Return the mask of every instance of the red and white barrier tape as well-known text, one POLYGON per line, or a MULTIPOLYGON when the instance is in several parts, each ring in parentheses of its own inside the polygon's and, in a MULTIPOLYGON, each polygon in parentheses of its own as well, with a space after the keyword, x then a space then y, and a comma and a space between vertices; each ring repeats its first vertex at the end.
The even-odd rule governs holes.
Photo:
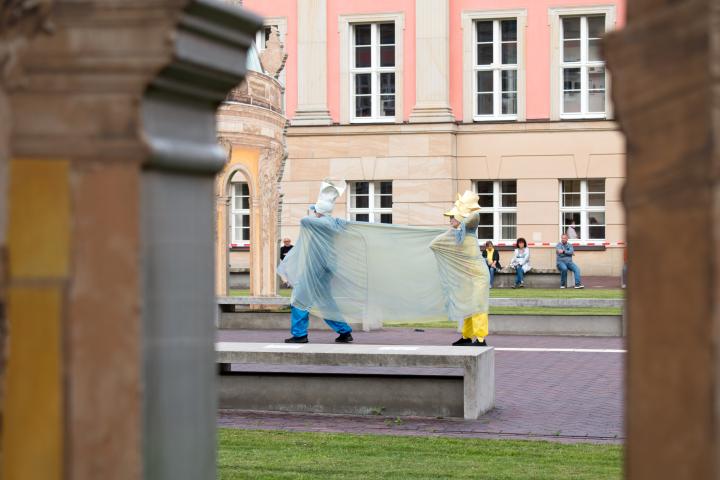
MULTIPOLYGON (((594 246, 617 247, 625 247, 627 243, 623 241, 615 242, 572 242, 571 240, 570 244, 575 247, 580 246, 594 246)), ((554 247, 560 242, 527 242, 528 247, 554 247)), ((493 244, 496 246, 505 246, 516 247, 515 242, 499 242, 493 244)))

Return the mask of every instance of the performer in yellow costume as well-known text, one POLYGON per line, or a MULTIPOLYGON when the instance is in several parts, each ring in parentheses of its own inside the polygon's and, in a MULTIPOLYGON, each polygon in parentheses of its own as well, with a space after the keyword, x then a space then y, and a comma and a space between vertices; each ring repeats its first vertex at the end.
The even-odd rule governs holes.
POLYGON ((458 195, 458 199, 452 209, 444 214, 450 218, 451 228, 445 233, 436 237, 430 245, 438 260, 438 267, 444 278, 455 279, 451 282, 444 282, 443 287, 446 300, 446 307, 449 318, 461 318, 462 314, 456 310, 456 305, 476 305, 479 310, 463 318, 461 325, 462 337, 451 345, 458 346, 487 346, 485 338, 488 334, 489 276, 488 268, 479 248, 477 234, 479 215, 478 195, 467 190, 463 195, 458 195), (451 270, 456 273, 461 272, 461 276, 449 274, 451 270))

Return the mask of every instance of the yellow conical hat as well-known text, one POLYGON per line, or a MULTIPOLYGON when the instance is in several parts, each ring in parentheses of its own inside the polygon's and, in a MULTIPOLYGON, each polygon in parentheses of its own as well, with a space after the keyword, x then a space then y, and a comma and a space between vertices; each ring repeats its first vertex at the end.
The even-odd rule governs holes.
POLYGON ((481 209, 478 203, 479 199, 479 194, 466 190, 462 195, 458 193, 458 198, 455 202, 453 208, 443 215, 453 217, 457 220, 461 221, 472 213, 481 209))

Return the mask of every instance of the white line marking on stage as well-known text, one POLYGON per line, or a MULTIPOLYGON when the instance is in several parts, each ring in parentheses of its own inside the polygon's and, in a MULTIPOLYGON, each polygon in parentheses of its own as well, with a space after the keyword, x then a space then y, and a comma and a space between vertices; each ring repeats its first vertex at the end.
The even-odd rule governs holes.
POLYGON ((400 351, 410 351, 417 350, 420 348, 418 347, 412 347, 408 346, 408 347, 399 346, 397 347, 380 347, 379 350, 383 350, 387 351, 391 350, 400 351))
POLYGON ((621 349, 590 349, 568 348, 497 348, 496 346, 495 351, 506 351, 529 352, 550 352, 573 353, 627 353, 627 350, 621 349))
POLYGON ((267 345, 263 348, 274 349, 298 349, 302 347, 302 345, 280 345, 270 344, 272 345, 267 345))

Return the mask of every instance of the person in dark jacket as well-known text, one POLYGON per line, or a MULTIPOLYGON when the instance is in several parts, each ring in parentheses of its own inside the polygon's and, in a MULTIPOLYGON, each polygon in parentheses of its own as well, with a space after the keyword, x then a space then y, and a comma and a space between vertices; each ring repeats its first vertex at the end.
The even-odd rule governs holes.
POLYGON ((280 260, 282 261, 289 252, 293 247, 292 242, 290 238, 284 238, 282 242, 283 244, 280 249, 280 260))
POLYGON ((494 278, 496 271, 502 268, 500 261, 499 252, 494 247, 492 241, 487 241, 485 245, 485 249, 482 254, 485 259, 489 269, 490 273, 490 288, 493 288, 494 282, 494 278))

